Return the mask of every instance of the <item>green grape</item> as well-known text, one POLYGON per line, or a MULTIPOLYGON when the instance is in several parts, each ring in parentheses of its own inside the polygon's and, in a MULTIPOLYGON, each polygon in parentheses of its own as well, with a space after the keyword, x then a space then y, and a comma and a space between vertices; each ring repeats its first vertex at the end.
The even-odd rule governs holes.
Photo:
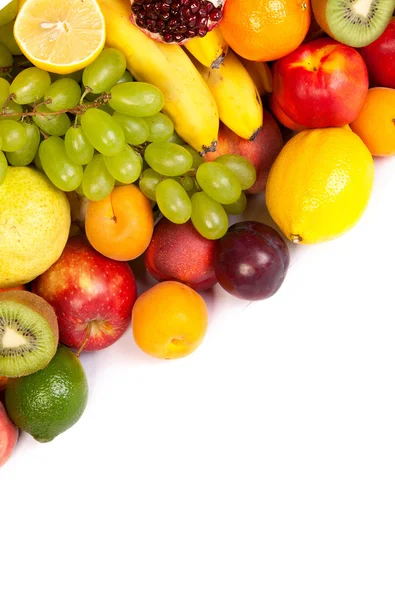
POLYGON ((21 123, 16 122, 12 120, 4 120, 0 122, 0 136, 2 139, 2 149, 6 152, 12 152, 20 150, 24 145, 27 141, 27 137, 25 129, 21 123))
POLYGON ((79 103, 81 95, 80 87, 77 82, 70 78, 63 78, 65 79, 60 79, 51 84, 45 93, 44 100, 52 99, 48 106, 49 109, 54 112, 75 108, 79 103))
POLYGON ((91 201, 100 201, 107 197, 111 192, 115 184, 115 179, 109 172, 105 164, 103 155, 96 154, 91 162, 86 166, 82 182, 82 187, 84 195, 91 201))
POLYGON ((41 142, 39 149, 39 156, 43 170, 52 183, 58 188, 63 191, 68 192, 75 190, 81 183, 83 175, 83 169, 81 165, 78 165, 71 161, 66 152, 64 140, 59 137, 52 136, 41 142))
POLYGON ((2 143, 2 139, 0 136, 0 150, 2 150, 2 146, 3 142, 2 143))
POLYGON ((12 67, 13 63, 13 58, 8 48, 2 43, 0 43, 0 69, 9 69, 12 67))
POLYGON ((193 159, 193 161, 192 170, 196 171, 199 167, 199 166, 205 162, 203 157, 193 148, 191 146, 183 144, 183 147, 188 150, 188 152, 192 155, 193 159))
POLYGON ((122 128, 114 118, 103 111, 96 108, 92 108, 87 110, 82 116, 81 123, 83 130, 89 141, 97 151, 106 156, 113 156, 121 151, 125 144, 125 137, 122 128))
POLYGON ((4 102, 0 110, 0 120, 10 120, 19 121, 21 117, 21 113, 23 113, 23 109, 20 105, 15 103, 13 100, 9 100, 4 107, 4 102), (10 115, 14 114, 14 116, 10 116, 10 115), (9 115, 8 117, 4 115, 9 115))
POLYGON ((222 238, 228 230, 228 217, 223 206, 211 198, 204 192, 198 192, 193 195, 191 199, 192 205, 192 212, 191 219, 194 226, 199 233, 205 238, 213 240, 222 238))
POLYGON ((134 80, 133 76, 131 74, 128 70, 125 70, 124 74, 122 76, 116 83, 118 84, 122 83, 133 82, 134 80))
POLYGON ((0 185, 2 185, 5 180, 7 174, 8 166, 6 158, 3 152, 0 149, 0 185))
POLYGON ((22 52, 19 47, 15 39, 13 32, 14 25, 15 21, 12 21, 6 24, 5 24, 0 27, 0 37, 1 41, 8 49, 12 55, 22 55, 22 52))
POLYGON ((74 80, 78 83, 82 82, 82 78, 83 70, 79 70, 72 73, 66 74, 64 74, 50 73, 51 78, 52 82, 59 80, 59 79, 70 78, 74 80))
POLYGON ((167 141, 181 145, 185 145, 185 143, 183 139, 174 131, 172 135, 167 141))
POLYGON ((14 20, 18 12, 18 0, 12 0, 12 1, 8 3, 5 7, 0 10, 0 26, 1 26, 10 22, 14 20))
POLYGON ((149 127, 149 132, 148 141, 153 142, 164 142, 168 140, 171 136, 174 131, 174 126, 170 118, 165 115, 161 113, 155 115, 150 117, 146 117, 145 119, 149 127))
POLYGON ((186 192, 190 193, 191 192, 195 189, 195 183, 194 178, 188 175, 185 175, 175 179, 182 185, 182 186, 186 192))
POLYGON ((39 113, 46 113, 45 115, 37 114, 34 115, 33 118, 34 123, 44 132, 52 136, 61 136, 65 135, 71 124, 70 120, 67 114, 63 113, 58 115, 53 114, 51 110, 45 105, 39 107, 39 113))
POLYGON ((39 155, 39 148, 35 156, 34 160, 34 164, 37 169, 42 172, 43 172, 43 169, 39 155))
POLYGON ((244 192, 242 192, 238 200, 235 202, 231 204, 226 204, 225 203, 224 208, 227 213, 231 215, 238 215, 244 212, 247 206, 247 200, 246 196, 244 192))
POLYGON ((111 97, 109 101, 110 106, 116 111, 128 115, 138 117, 147 117, 155 115, 163 108, 164 102, 164 97, 162 92, 157 87, 147 83, 137 82, 120 83, 111 88, 111 97))
POLYGON ((105 92, 115 85, 119 79, 123 76, 126 68, 126 61, 125 57, 120 51, 113 48, 105 48, 93 62, 84 69, 82 80, 85 88, 89 88, 94 93, 100 94, 105 92))
POLYGON ((191 201, 187 193, 180 184, 172 179, 165 179, 159 183, 156 189, 156 201, 161 212, 167 219, 174 223, 179 224, 185 223, 191 218, 192 210, 192 206, 191 201))
POLYGON ((27 140, 23 147, 18 151, 7 153, 7 158, 10 165, 15 166, 27 166, 33 161, 37 152, 40 142, 40 132, 37 126, 32 123, 23 122, 21 124, 25 130, 27 138, 27 140))
POLYGON ((143 171, 139 181, 139 187, 143 194, 153 201, 156 201, 156 189, 158 185, 162 180, 162 176, 154 171, 154 170, 149 168, 143 171))
POLYGON ((193 161, 192 155, 183 147, 173 143, 165 142, 155 142, 157 143, 152 143, 146 148, 144 157, 149 166, 159 173, 166 176, 170 177, 183 175, 191 169, 193 161))
POLYGON ((140 155, 132 149, 129 145, 125 145, 122 151, 113 156, 105 156, 104 159, 105 164, 110 174, 118 181, 124 184, 128 184, 132 183, 138 179, 142 170, 142 159, 140 155))
POLYGON ((51 84, 51 79, 49 73, 36 67, 30 67, 20 72, 14 79, 11 84, 10 93, 13 94, 15 101, 20 104, 30 104, 41 99, 51 84))
POLYGON ((255 184, 256 180, 256 172, 255 168, 249 160, 242 156, 234 154, 227 154, 218 157, 215 162, 225 166, 236 176, 240 183, 242 190, 247 190, 255 184))
POLYGON ((94 149, 93 147, 87 138, 81 126, 72 126, 67 130, 65 137, 65 149, 68 156, 74 163, 81 165, 86 165, 91 161, 94 155, 94 149))
POLYGON ((205 193, 213 199, 222 204, 231 204, 237 201, 241 194, 242 189, 238 179, 226 166, 213 162, 204 162, 198 169, 196 173, 196 178, 199 185, 205 193))
POLYGON ((10 95, 10 86, 9 82, 5 79, 1 77, 0 78, 0 110, 4 103, 6 102, 10 95))
POLYGON ((116 112, 114 112, 113 118, 119 123, 122 128, 124 132, 126 142, 131 145, 134 146, 140 145, 144 143, 148 140, 149 128, 144 118, 134 117, 126 115, 116 112))

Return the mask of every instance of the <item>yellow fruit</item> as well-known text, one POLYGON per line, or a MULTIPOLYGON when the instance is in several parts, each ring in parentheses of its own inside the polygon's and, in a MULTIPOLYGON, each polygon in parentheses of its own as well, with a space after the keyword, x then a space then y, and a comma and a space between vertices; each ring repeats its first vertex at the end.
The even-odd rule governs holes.
POLYGON ((105 41, 105 24, 103 16, 96 0, 27 0, 22 3, 15 22, 14 31, 15 39, 23 53, 35 66, 55 73, 66 74, 82 69, 93 61, 103 48, 105 41))
POLYGON ((270 172, 266 192, 267 207, 272 218, 288 238, 293 242, 308 244, 330 240, 341 235, 354 226, 364 212, 370 197, 374 175, 374 165, 372 157, 367 148, 357 135, 344 128, 328 128, 302 131, 288 142, 278 156, 270 172))
POLYGON ((8 287, 29 282, 49 268, 60 256, 67 242, 70 226, 70 207, 66 195, 51 184, 45 175, 29 167, 9 167, 5 181, 0 187, 0 287, 8 287))
POLYGON ((187 42, 184 46, 202 65, 214 69, 219 67, 223 62, 227 54, 229 48, 221 32, 219 27, 216 27, 208 33, 203 38, 197 37, 193 38, 187 42))

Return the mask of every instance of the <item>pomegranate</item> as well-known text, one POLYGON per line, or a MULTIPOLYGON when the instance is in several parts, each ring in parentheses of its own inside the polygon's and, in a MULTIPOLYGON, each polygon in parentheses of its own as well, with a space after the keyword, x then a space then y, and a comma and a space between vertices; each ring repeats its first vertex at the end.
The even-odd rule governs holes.
POLYGON ((219 24, 223 16, 223 7, 226 0, 131 0, 132 10, 131 21, 139 28, 152 38, 158 41, 170 44, 182 44, 195 37, 203 37, 210 31, 219 24))

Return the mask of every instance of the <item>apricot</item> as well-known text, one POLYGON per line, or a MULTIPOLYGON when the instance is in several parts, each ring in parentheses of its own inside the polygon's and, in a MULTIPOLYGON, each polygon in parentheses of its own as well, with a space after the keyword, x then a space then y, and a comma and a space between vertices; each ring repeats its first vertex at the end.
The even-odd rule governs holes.
POLYGON ((395 156, 395 89, 381 87, 369 88, 367 100, 361 111, 355 121, 350 124, 352 131, 358 135, 369 149, 373 156, 382 157, 395 156))
POLYGON ((150 242, 153 232, 154 222, 151 202, 140 190, 136 185, 130 185, 115 187, 111 194, 104 200, 97 202, 89 202, 86 213, 85 229, 88 240, 97 251, 109 258, 121 261, 130 261, 143 254, 150 242))
POLYGON ((284 144, 281 132, 275 120, 269 112, 264 109, 263 125, 256 138, 252 141, 242 139, 223 124, 220 125, 217 148, 215 152, 206 153, 205 161, 213 161, 219 156, 226 154, 238 154, 248 159, 255 167, 257 174, 257 179, 255 183, 247 192, 251 194, 258 194, 264 192, 269 172, 273 164, 284 144))
POLYGON ((206 304, 200 295, 188 286, 174 281, 165 281, 156 285, 141 295, 135 303, 132 315, 132 330, 135 342, 142 351, 151 356, 163 359, 171 359, 184 357, 195 351, 202 342, 206 332, 208 323, 208 312, 206 304))
POLYGON ((17 441, 18 437, 18 429, 11 420, 10 420, 2 403, 0 401, 0 468, 4 465, 10 457, 13 451, 17 441))
POLYGON ((198 291, 209 289, 217 282, 214 269, 214 259, 216 242, 205 238, 198 233, 190 220, 186 224, 177 225, 162 217, 155 227, 153 236, 144 257, 147 270, 157 281, 175 280, 188 285, 198 291))

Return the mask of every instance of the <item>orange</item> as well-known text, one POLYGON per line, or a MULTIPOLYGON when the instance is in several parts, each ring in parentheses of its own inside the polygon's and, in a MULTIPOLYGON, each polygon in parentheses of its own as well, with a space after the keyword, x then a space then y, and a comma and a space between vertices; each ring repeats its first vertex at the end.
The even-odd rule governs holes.
POLYGON ((126 261, 132 260, 143 254, 150 242, 153 232, 154 223, 151 202, 140 190, 137 186, 132 184, 114 188, 110 196, 100 202, 89 202, 86 214, 85 228, 88 239, 92 246, 103 255, 115 260, 126 261))
POLYGON ((309 29, 311 16, 310 0, 227 0, 224 7, 224 17, 221 23, 220 27, 224 37, 231 48, 242 57, 254 61, 270 61, 278 59, 288 54, 297 48, 303 41, 309 29))
POLYGON ((369 89, 365 104, 356 120, 350 124, 351 129, 359 136, 374 156, 382 157, 395 155, 395 89, 379 87, 369 89))
POLYGON ((133 308, 132 319, 132 330, 136 344, 143 352, 154 357, 163 359, 180 358, 191 354, 201 343, 206 333, 208 321, 208 313, 206 305, 201 296, 191 288, 181 283, 173 281, 166 281, 156 285, 141 295, 137 300, 133 308))

